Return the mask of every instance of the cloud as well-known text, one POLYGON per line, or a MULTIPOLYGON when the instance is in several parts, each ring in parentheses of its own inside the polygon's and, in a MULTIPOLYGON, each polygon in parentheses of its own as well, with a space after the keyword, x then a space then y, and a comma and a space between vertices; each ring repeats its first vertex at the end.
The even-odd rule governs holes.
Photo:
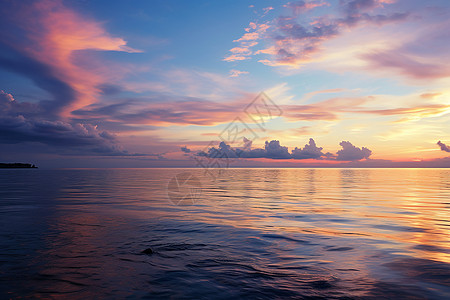
POLYGON ((308 11, 321 6, 329 6, 330 4, 326 2, 322 1, 305 1, 299 0, 301 1, 296 1, 290 2, 287 4, 282 6, 289 8, 295 16, 297 16, 308 11))
POLYGON ((438 141, 437 145, 439 145, 441 150, 446 152, 450 152, 450 147, 449 147, 445 144, 440 141, 438 141))
POLYGON ((280 159, 307 160, 305 159, 324 160, 347 161, 357 161, 365 159, 368 159, 372 152, 372 151, 364 147, 361 149, 354 146, 349 142, 344 141, 340 143, 343 149, 338 151, 335 155, 329 152, 325 153, 322 152, 323 148, 316 145, 315 141, 311 138, 308 143, 302 148, 295 147, 290 153, 287 147, 281 145, 278 140, 266 141, 263 149, 259 148, 251 149, 251 142, 247 139, 243 140, 248 144, 243 148, 233 148, 223 142, 220 143, 218 148, 211 147, 206 151, 200 151, 194 154, 197 156, 221 159, 240 158, 257 158, 280 159))
POLYGON ((104 105, 98 104, 90 106, 85 109, 79 110, 73 112, 74 116, 79 120, 95 120, 99 121, 112 120, 118 123, 134 124, 139 125, 164 126, 175 124, 186 125, 184 124, 199 125, 212 125, 229 122, 235 118, 242 110, 243 104, 237 102, 226 103, 210 101, 192 97, 181 97, 162 95, 156 95, 153 97, 148 97, 140 99, 129 99, 116 103, 104 105))
POLYGON ((421 94, 420 97, 426 99, 432 99, 441 95, 443 94, 441 93, 423 93, 425 94, 421 94))
POLYGON ((245 138, 244 139, 244 148, 234 148, 221 141, 218 148, 210 147, 207 152, 201 151, 194 155, 207 157, 212 158, 223 158, 227 159, 232 158, 259 158, 282 159, 288 159, 292 158, 289 152, 287 147, 281 146, 279 141, 275 140, 270 141, 266 141, 264 149, 251 149, 251 141, 245 138))
MULTIPOLYGON (((274 35, 275 52, 275 60, 266 60, 262 62, 268 65, 275 66, 283 66, 299 67, 304 63, 314 60, 313 56, 322 50, 322 44, 326 41, 337 37, 344 31, 360 25, 364 23, 373 23, 380 26, 392 22, 404 20, 408 15, 403 13, 397 13, 386 15, 379 14, 375 15, 368 14, 375 8, 382 7, 383 1, 377 0, 357 0, 353 1, 341 1, 341 6, 340 8, 343 13, 342 17, 319 16, 307 25, 299 23, 296 18, 283 17, 279 17, 274 35)), ((296 15, 299 9, 304 9, 306 5, 304 6, 288 6, 296 15)), ((311 6, 313 8, 321 5, 311 6)))
MULTIPOLYGON (((285 66, 297 68, 308 62, 316 61, 318 58, 317 54, 323 51, 323 44, 327 41, 334 39, 356 28, 372 25, 381 26, 392 23, 401 22, 407 19, 410 14, 403 12, 388 12, 384 5, 393 3, 392 1, 378 0, 343 0, 333 6, 329 3, 324 1, 298 1, 290 2, 284 6, 291 13, 290 17, 283 15, 267 23, 267 30, 252 30, 255 26, 246 28, 247 33, 234 42, 250 40, 255 41, 263 40, 270 43, 260 43, 266 47, 255 51, 245 50, 245 55, 239 55, 240 59, 248 59, 252 54, 265 54, 270 56, 257 61, 270 66, 285 66), (331 8, 321 12, 309 13, 309 11, 326 6, 331 8)), ((231 55, 228 61, 237 60, 231 55)))
POLYGON ((367 53, 361 56, 369 63, 370 68, 377 69, 384 69, 396 71, 401 74, 409 78, 422 80, 425 79, 434 79, 450 77, 450 68, 446 65, 439 62, 433 62, 433 60, 426 61, 422 58, 415 55, 411 55, 397 49, 395 50, 380 52, 367 53))
POLYGON ((0 66, 6 70, 22 75, 28 78, 32 81, 39 87, 48 92, 52 96, 51 100, 44 101, 41 106, 50 114, 58 114, 61 110, 64 107, 75 101, 77 97, 77 91, 69 85, 69 84, 59 77, 53 68, 39 61, 27 54, 15 49, 1 41, 0 42, 0 66))
POLYGON ((0 103, 6 103, 4 104, 14 103, 15 100, 12 94, 7 93, 2 90, 0 92, 0 103))
POLYGON ((228 62, 235 61, 250 59, 250 57, 253 53, 252 48, 258 44, 257 40, 263 37, 263 36, 270 27, 267 23, 258 24, 254 22, 250 22, 248 27, 245 29, 246 33, 240 38, 233 41, 239 43, 239 47, 235 47, 229 50, 232 54, 226 56, 223 60, 228 62))
POLYGON ((288 148, 280 145, 279 141, 275 140, 268 142, 266 140, 265 145, 266 156, 267 158, 278 159, 284 159, 291 158, 291 156, 289 153, 288 148))
POLYGON ((368 159, 372 153, 372 151, 365 147, 360 148, 356 147, 351 143, 347 141, 343 141, 339 144, 342 148, 342 150, 340 150, 336 153, 337 155, 336 160, 341 161, 358 161, 364 159, 368 159))
POLYGON ((13 117, 9 116, 5 117, 0 117, 0 143, 11 144, 25 142, 37 142, 42 144, 64 148, 69 152, 78 154, 119 155, 129 155, 129 153, 121 149, 116 140, 114 135, 106 131, 101 131, 95 125, 77 123, 73 124, 61 121, 53 121, 30 119, 26 119, 23 115, 13 117))
POLYGON ((4 17, 0 22, 3 28, 9 28, 0 35, 0 66, 8 70, 30 78, 36 85, 50 93, 53 97, 52 101, 45 107, 52 113, 69 116, 71 111, 96 102, 101 92, 98 86, 112 80, 114 72, 105 71, 105 66, 99 66, 98 59, 92 61, 85 55, 81 57, 80 53, 87 50, 106 51, 139 52, 127 46, 126 42, 121 38, 111 36, 103 27, 101 23, 84 17, 63 5, 62 1, 43 1, 6 4, 2 9, 4 17))
POLYGON ((247 74, 250 72, 245 71, 233 70, 235 69, 231 70, 230 71, 230 77, 237 77, 243 74, 247 74))
POLYGON ((269 7, 263 8, 263 9, 264 14, 262 15, 265 15, 272 10, 274 10, 274 8, 270 6, 269 7))
POLYGON ((189 153, 192 151, 190 149, 185 146, 183 147, 181 147, 181 151, 185 153, 189 153))
POLYGON ((22 103, 17 102, 11 94, 1 91, 0 94, 0 144, 12 144, 28 142, 35 142, 54 147, 58 147, 62 152, 91 155, 121 155, 125 156, 129 155, 133 155, 122 149, 117 140, 115 135, 105 130, 101 130, 95 125, 79 123, 71 123, 55 119, 51 120, 43 120, 38 113, 43 110, 38 104, 22 102, 22 103))
MULTIPOLYGON (((251 93, 231 101, 212 101, 194 97, 183 97, 156 93, 151 96, 137 98, 123 99, 105 104, 94 104, 82 109, 73 112, 74 120, 83 123, 89 123, 93 122, 114 125, 114 129, 119 125, 137 130, 142 127, 149 128, 148 126, 191 125, 207 126, 228 123, 242 113, 242 108, 256 96, 251 93)), ((339 120, 346 114, 367 114, 383 116, 394 116, 403 117, 402 121, 442 115, 447 112, 450 106, 442 104, 420 104, 402 107, 395 107, 391 95, 388 99, 383 95, 377 96, 351 97, 335 97, 309 104, 278 104, 279 108, 283 111, 283 119, 289 122, 308 121, 334 121, 339 120), (381 108, 387 106, 382 103, 389 103, 390 108, 381 108), (383 107, 377 108, 380 104, 383 107)), ((317 94, 336 92, 341 90, 326 90, 315 93, 313 92, 306 95, 307 100, 317 94)), ((409 95, 410 99, 421 99, 420 95, 409 95)), ((291 103, 294 101, 285 101, 291 103)))
POLYGON ((299 148, 295 147, 295 148, 292 152, 292 158, 297 159, 318 159, 325 155, 322 152, 323 148, 321 147, 317 147, 315 141, 311 138, 310 137, 309 144, 306 144, 304 148, 299 148))
POLYGON ((42 111, 41 107, 37 104, 33 103, 28 103, 26 102, 22 103, 15 100, 12 94, 7 93, 1 89, 0 94, 0 116, 14 115, 17 113, 24 115, 38 115, 42 111))

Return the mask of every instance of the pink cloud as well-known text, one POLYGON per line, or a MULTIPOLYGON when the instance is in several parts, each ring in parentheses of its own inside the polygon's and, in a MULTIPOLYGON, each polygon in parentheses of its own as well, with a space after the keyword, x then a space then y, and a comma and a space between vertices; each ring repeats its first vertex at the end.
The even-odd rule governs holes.
POLYGON ((293 1, 295 2, 290 2, 287 4, 282 6, 291 9, 294 15, 297 16, 308 11, 313 9, 317 7, 326 6, 330 6, 330 4, 326 2, 322 1, 307 1, 309 2, 303 1, 293 1))
POLYGON ((269 7, 263 8, 264 15, 265 13, 266 15, 269 11, 274 10, 274 8, 270 6, 269 7))
POLYGON ((227 62, 234 61, 245 60, 251 58, 247 56, 237 55, 233 55, 235 54, 228 56, 222 60, 225 61, 229 61, 227 62))
POLYGON ((394 51, 385 51, 365 54, 361 57, 369 63, 369 68, 373 70, 392 70, 401 74, 402 75, 412 79, 436 79, 450 77, 450 67, 440 62, 435 62, 433 58, 429 59, 419 58, 403 53, 400 51, 392 50, 394 51))
POLYGON ((102 26, 101 23, 84 17, 63 5, 61 1, 48 1, 44 0, 35 3, 29 7, 24 8, 24 16, 28 15, 33 17, 21 20, 23 26, 28 32, 28 36, 35 46, 26 48, 27 52, 38 61, 52 68, 54 75, 67 84, 75 91, 75 99, 66 105, 61 112, 61 116, 70 116, 72 111, 96 102, 100 92, 98 86, 111 79, 111 72, 101 72, 87 67, 87 63, 82 66, 75 62, 78 52, 84 50, 117 51, 133 53, 139 51, 127 46, 126 41, 121 38, 111 36, 102 26))
POLYGON ((326 1, 296 1, 283 5, 294 15, 279 17, 270 22, 265 30, 256 30, 252 32, 248 26, 247 33, 234 42, 239 42, 247 40, 258 40, 263 39, 267 42, 264 48, 254 51, 247 55, 259 55, 264 54, 269 56, 257 61, 270 66, 286 66, 294 68, 298 68, 307 63, 320 60, 320 55, 323 51, 325 42, 336 38, 357 28, 376 25, 381 26, 405 21, 409 14, 400 12, 390 12, 384 9, 384 5, 393 3, 393 1, 381 0, 354 0, 340 3, 332 7, 336 12, 333 14, 328 14, 312 15, 303 14, 315 8, 332 5, 326 1), (302 14, 301 20, 297 17, 302 14))
POLYGON ((239 43, 239 46, 228 50, 233 53, 223 59, 225 61, 232 61, 249 59, 252 54, 252 48, 258 44, 257 40, 262 38, 267 30, 268 30, 270 26, 266 24, 257 24, 253 22, 250 22, 249 27, 244 30, 248 31, 242 37, 238 39, 233 41, 239 43), (248 32, 253 29, 255 31, 248 32), (240 55, 235 55, 238 53, 240 55))

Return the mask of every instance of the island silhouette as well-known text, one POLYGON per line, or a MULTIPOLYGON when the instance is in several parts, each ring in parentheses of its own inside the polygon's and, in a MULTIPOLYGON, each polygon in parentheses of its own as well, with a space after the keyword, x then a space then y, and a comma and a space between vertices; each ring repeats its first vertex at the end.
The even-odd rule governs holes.
POLYGON ((34 164, 26 163, 0 163, 0 168, 37 168, 34 164))

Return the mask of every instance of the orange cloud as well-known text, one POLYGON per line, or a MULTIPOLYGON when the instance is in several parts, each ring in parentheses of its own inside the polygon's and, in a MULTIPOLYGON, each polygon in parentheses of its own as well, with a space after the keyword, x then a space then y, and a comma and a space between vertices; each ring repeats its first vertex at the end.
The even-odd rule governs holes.
POLYGON ((252 54, 251 48, 257 45, 259 43, 255 40, 261 39, 265 33, 270 27, 269 25, 265 24, 257 24, 253 22, 250 22, 249 27, 244 30, 248 33, 245 33, 242 37, 238 39, 233 41, 234 42, 240 43, 240 45, 229 50, 229 51, 233 53, 222 60, 226 61, 232 61, 249 59, 252 54), (255 30, 251 33, 250 30, 255 30))

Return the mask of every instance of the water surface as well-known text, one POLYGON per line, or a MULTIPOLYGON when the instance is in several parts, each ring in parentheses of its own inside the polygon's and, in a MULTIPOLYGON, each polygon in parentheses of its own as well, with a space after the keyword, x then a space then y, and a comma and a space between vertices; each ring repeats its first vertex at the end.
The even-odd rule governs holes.
POLYGON ((450 170, 444 169, 228 169, 214 181, 199 169, 90 169, 86 170, 0 170, 0 299, 22 297, 66 299, 125 298, 172 299, 246 299, 374 299, 387 298, 410 299, 450 299, 450 170), (202 185, 201 197, 175 205, 168 198, 167 186, 172 177, 187 171, 197 177, 202 185), (149 256, 140 252, 150 247, 154 253, 149 256))

